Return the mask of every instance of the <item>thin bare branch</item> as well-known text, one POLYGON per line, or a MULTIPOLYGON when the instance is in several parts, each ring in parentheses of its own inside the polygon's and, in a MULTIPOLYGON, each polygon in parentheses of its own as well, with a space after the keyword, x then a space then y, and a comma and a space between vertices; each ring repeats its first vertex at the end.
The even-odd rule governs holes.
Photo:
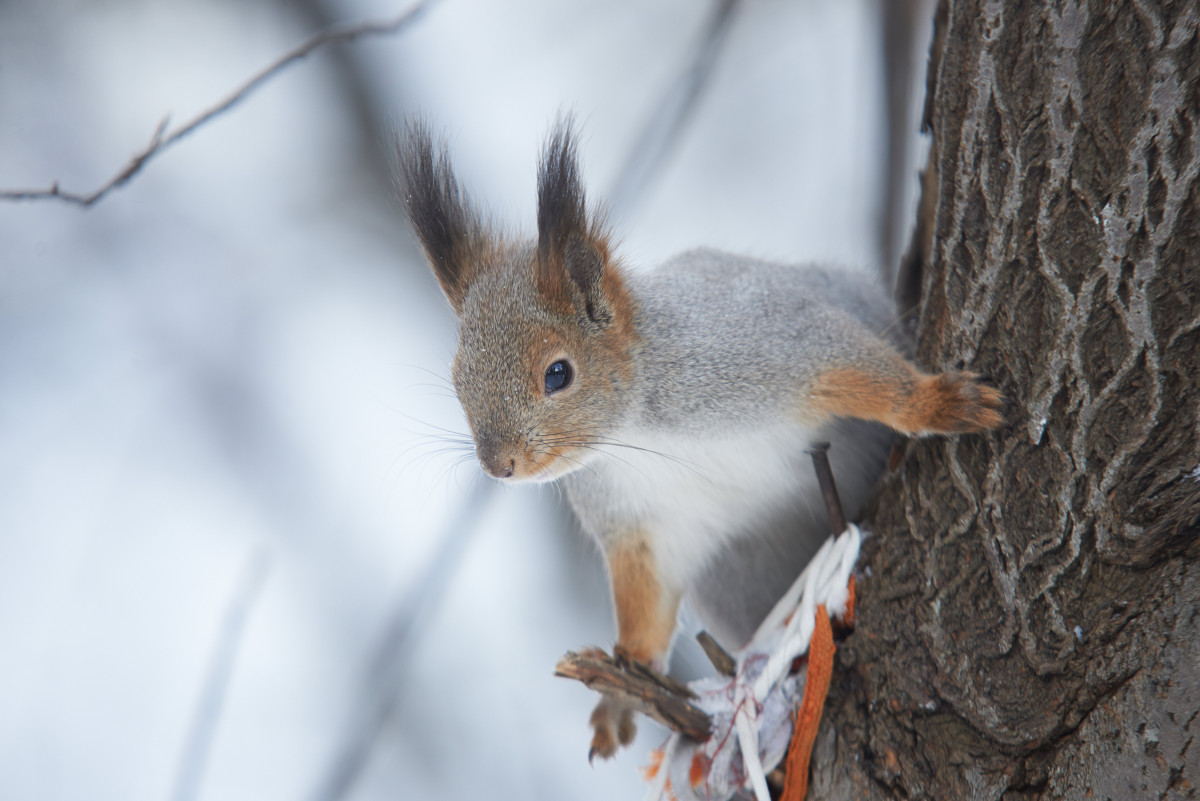
POLYGON ((105 183, 91 192, 81 193, 63 190, 55 180, 47 189, 18 189, 0 190, 0 200, 27 201, 54 199, 87 207, 92 206, 112 191, 122 186, 140 172, 144 165, 207 122, 229 110, 293 63, 304 58, 315 50, 328 44, 352 41, 363 37, 395 33, 411 24, 433 4, 434 0, 420 0, 414 6, 391 18, 329 28, 315 35, 278 58, 221 100, 180 126, 168 132, 169 115, 160 122, 147 145, 139 151, 105 183))
POLYGON ((381 638, 374 650, 366 679, 356 698, 334 753, 320 775, 319 783, 309 797, 314 801, 339 801, 349 795, 372 754, 376 743, 398 704, 408 676, 405 666, 433 611, 440 602, 461 559, 486 516, 490 501, 498 496, 498 483, 490 480, 477 480, 447 527, 435 554, 418 579, 412 583, 390 613, 381 638))
POLYGON ((711 733, 711 717, 689 701, 695 696, 684 686, 669 677, 660 675, 645 665, 620 662, 599 649, 592 648, 579 652, 568 652, 556 666, 555 675, 580 681, 588 687, 604 694, 617 696, 670 729, 697 740, 707 740, 711 733))

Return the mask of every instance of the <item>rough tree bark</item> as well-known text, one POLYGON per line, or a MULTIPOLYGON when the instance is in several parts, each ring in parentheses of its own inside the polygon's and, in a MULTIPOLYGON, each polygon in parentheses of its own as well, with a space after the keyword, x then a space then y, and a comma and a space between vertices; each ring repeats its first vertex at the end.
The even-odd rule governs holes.
POLYGON ((1200 2, 942 1, 936 24, 924 121, 934 137, 905 287, 918 302, 919 359, 926 367, 975 369, 990 377, 1013 402, 1007 428, 990 436, 921 440, 908 445, 865 517, 875 535, 866 552, 858 629, 844 646, 814 759, 815 798, 1141 799, 1193 797, 1200 782, 1200 164, 1200 2))

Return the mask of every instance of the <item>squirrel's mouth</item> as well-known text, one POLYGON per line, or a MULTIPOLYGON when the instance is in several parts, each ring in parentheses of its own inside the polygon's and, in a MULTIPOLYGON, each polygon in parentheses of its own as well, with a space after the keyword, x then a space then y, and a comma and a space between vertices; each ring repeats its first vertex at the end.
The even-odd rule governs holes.
POLYGON ((582 466, 584 454, 581 448, 565 446, 553 446, 537 453, 525 448, 522 452, 494 455, 487 459, 480 457, 480 464, 485 473, 501 481, 510 482, 544 483, 556 480, 582 466))

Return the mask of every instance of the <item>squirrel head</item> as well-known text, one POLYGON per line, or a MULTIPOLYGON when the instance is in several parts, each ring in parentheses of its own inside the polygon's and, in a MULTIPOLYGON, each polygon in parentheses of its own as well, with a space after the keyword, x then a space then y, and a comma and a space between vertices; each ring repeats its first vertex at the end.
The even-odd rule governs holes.
POLYGON ((623 283, 600 218, 588 214, 578 168, 574 133, 568 120, 556 126, 545 145, 538 171, 537 241, 513 242, 491 232, 453 175, 445 145, 435 143, 426 125, 412 122, 399 141, 400 185, 405 208, 435 275, 459 319, 459 346, 452 367, 453 382, 471 429, 479 461, 486 473, 501 479, 549 481, 582 466, 608 438, 625 413, 632 381, 633 303, 623 283))

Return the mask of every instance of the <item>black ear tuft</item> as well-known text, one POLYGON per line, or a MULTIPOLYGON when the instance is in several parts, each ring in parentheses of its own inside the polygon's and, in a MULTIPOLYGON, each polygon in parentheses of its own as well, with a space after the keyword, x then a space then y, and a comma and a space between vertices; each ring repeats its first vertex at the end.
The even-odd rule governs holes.
POLYGON ((538 250, 539 260, 546 259, 554 253, 561 254, 571 239, 585 234, 588 228, 585 205, 585 196, 578 170, 576 138, 572 121, 568 118, 558 122, 547 140, 538 173, 538 225, 539 237, 538 250))
POLYGON ((593 323, 603 326, 611 322, 611 312, 600 283, 608 248, 596 225, 588 219, 583 186, 579 174, 575 131, 571 118, 558 121, 547 141, 538 170, 538 243, 536 277, 540 291, 552 302, 563 307, 580 308, 593 323))
POLYGON ((459 312, 469 286, 479 272, 488 239, 484 225, 453 174, 446 145, 435 141, 426 123, 420 120, 412 120, 398 133, 396 142, 398 159, 397 184, 409 220, 417 234, 442 288, 455 310, 459 312))

